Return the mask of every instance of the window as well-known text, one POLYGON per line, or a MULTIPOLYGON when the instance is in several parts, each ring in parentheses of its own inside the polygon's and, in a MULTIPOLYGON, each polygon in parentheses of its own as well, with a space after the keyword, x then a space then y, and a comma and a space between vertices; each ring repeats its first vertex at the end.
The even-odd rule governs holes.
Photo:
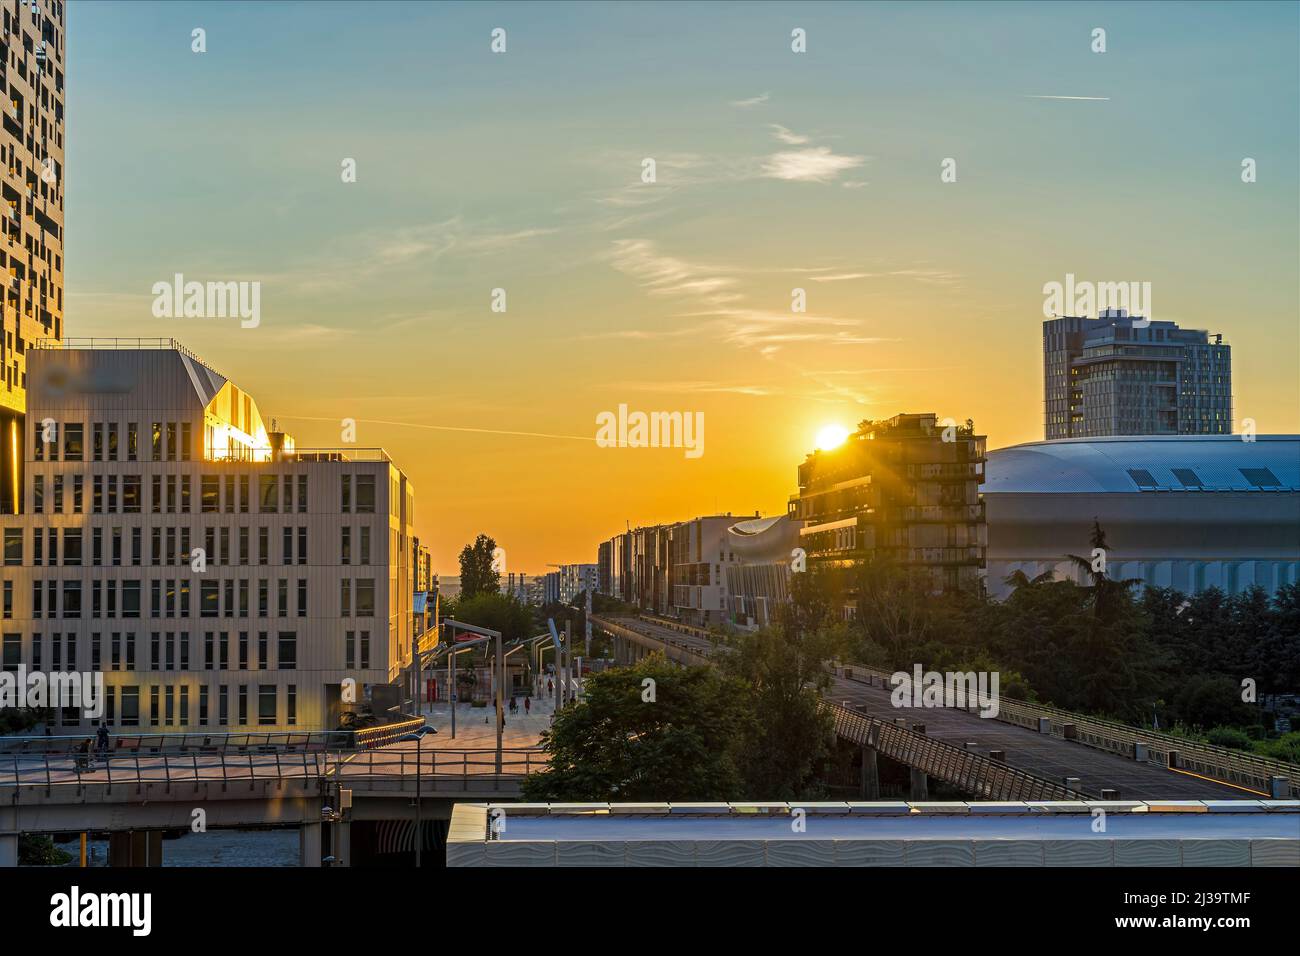
POLYGON ((340 579, 340 617, 350 617, 352 613, 351 592, 351 580, 346 578, 340 579))
POLYGON ((6 565, 21 565, 23 561, 23 528, 5 528, 4 533, 4 561, 6 565))
POLYGON ((163 434, 161 422, 152 422, 152 461, 163 461, 163 434))
POLYGON ((1239 469, 1243 476, 1255 487, 1280 487, 1280 483, 1274 474, 1267 468, 1244 468, 1239 469))
POLYGON ((278 492, 279 484, 275 475, 259 475, 259 511, 269 513, 274 513, 278 511, 278 492))
POLYGON ((347 631, 345 637, 344 659, 345 669, 351 670, 355 665, 355 631, 347 631))
POLYGON ((375 513, 375 475, 356 475, 356 513, 375 513))
POLYGON ((124 580, 122 584, 122 610, 121 617, 126 618, 140 618, 140 580, 124 580))
POLYGON ((308 580, 304 578, 297 581, 297 616, 302 617, 307 617, 308 593, 308 580))
POLYGON ((258 725, 272 725, 276 723, 277 713, 277 698, 275 685, 259 685, 258 704, 258 725))
POLYGON ((298 547, 297 558, 297 563, 304 566, 307 562, 308 547, 307 540, 307 528, 301 525, 297 530, 297 543, 298 547))
POLYGON ((341 564, 346 565, 350 565, 351 551, 351 529, 348 525, 341 528, 341 564))
POLYGON ((138 460, 138 423, 131 422, 127 426, 127 461, 134 461, 138 460))
POLYGON ((219 591, 219 581, 204 581, 200 582, 200 617, 218 617, 220 596, 219 591))
POLYGON ((181 429, 181 461, 190 461, 192 452, 192 427, 190 422, 183 422, 180 427, 181 429))
POLYGON ((201 513, 214 513, 219 511, 220 480, 219 476, 211 475, 202 475, 201 480, 201 513))
POLYGON ((296 633, 280 631, 278 635, 278 646, 277 669, 296 669, 296 633))
POLYGON ((283 564, 288 565, 293 564, 293 529, 286 525, 282 530, 282 558, 283 564))
POLYGON ((352 511, 351 479, 352 475, 346 474, 341 475, 341 512, 348 513, 352 511))
POLYGON ((370 666, 370 632, 366 630, 360 632, 360 669, 368 669, 370 666))
POLYGON ((1134 482, 1140 488, 1154 488, 1158 486, 1155 478, 1149 470, 1141 469, 1129 469, 1127 473, 1134 482))
POLYGON ((374 578, 356 580, 356 616, 374 616, 374 578))
POLYGON ((297 512, 304 513, 308 511, 307 502, 308 502, 307 491, 308 475, 302 474, 297 477, 297 512))
POLYGON ((121 687, 121 713, 120 726, 139 726, 139 686, 130 685, 121 687))
POLYGON ((82 461, 84 454, 84 425, 80 423, 68 424, 64 427, 64 457, 66 461, 82 461))
POLYGON ((291 684, 286 686, 286 724, 291 726, 296 725, 296 685, 291 684))
POLYGON ((122 512, 132 514, 141 512, 142 480, 141 475, 124 475, 122 479, 122 512))

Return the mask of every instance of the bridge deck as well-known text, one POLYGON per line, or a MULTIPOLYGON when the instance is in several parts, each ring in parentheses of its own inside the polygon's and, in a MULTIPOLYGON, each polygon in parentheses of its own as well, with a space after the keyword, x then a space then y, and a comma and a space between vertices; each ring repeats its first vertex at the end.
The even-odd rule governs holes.
MULTIPOLYGON (((902 716, 911 724, 924 723, 927 735, 958 747, 972 743, 976 752, 1005 751, 1007 765, 1060 784, 1066 777, 1080 777, 1082 792, 1098 797, 1102 788, 1118 790, 1121 799, 1257 799, 1260 795, 1223 783, 1129 759, 1057 737, 975 715, 962 710, 941 708, 899 709, 893 706, 888 688, 870 686, 860 681, 835 676, 825 698, 861 711, 888 723, 902 716)), ((642 619, 618 619, 614 623, 695 654, 710 654, 714 645, 706 638, 642 619)))

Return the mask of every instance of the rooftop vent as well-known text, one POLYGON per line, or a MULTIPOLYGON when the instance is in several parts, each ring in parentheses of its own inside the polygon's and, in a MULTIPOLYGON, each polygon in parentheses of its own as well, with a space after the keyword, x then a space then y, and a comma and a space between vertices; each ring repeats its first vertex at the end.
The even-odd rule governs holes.
POLYGON ((1239 470, 1246 480, 1256 487, 1280 487, 1281 484, 1269 468, 1244 468, 1239 470))
POLYGON ((1150 471, 1143 469, 1129 469, 1127 472, 1130 477, 1139 488, 1154 488, 1158 487, 1158 483, 1150 471))

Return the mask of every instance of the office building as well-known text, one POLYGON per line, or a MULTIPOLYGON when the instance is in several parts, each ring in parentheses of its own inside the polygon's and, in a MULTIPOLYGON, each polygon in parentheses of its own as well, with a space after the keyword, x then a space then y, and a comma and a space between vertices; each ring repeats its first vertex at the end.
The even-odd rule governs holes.
POLYGON ((28 356, 33 344, 42 339, 59 339, 63 337, 64 234, 65 8, 62 0, 38 4, 14 0, 2 0, 3 35, 0 39, 0 85, 6 91, 0 133, 0 189, 5 203, 0 254, 4 266, 3 331, 0 335, 0 514, 15 514, 21 507, 24 417, 27 411, 28 356))
MULTIPOLYGON (((933 413, 898 415, 883 421, 866 421, 838 447, 811 453, 798 469, 799 492, 789 501, 789 516, 800 524, 800 546, 806 552, 808 567, 850 568, 862 562, 884 563, 903 570, 937 590, 977 587, 984 561, 986 531, 979 491, 984 474, 986 436, 976 435, 969 420, 965 426, 940 424, 933 413)), ((846 615, 855 613, 852 601, 844 607, 846 615)))
POLYGON ((1045 437, 1051 439, 1128 435, 1174 435, 1229 434, 1233 432, 1230 346, 1222 342, 1222 335, 1181 328, 1169 321, 1144 321, 1121 310, 1105 310, 1098 319, 1066 316, 1043 321, 1043 344, 1045 393, 1045 437))
MULTIPOLYGON (((147 340, 101 349, 70 341, 41 343, 29 352, 23 514, 0 519, 3 530, 3 666, 8 670, 102 672, 107 686, 107 720, 113 731, 332 729, 342 711, 358 709, 370 689, 399 680, 412 652, 414 487, 381 449, 298 449, 290 436, 268 427, 251 395, 171 340, 147 340), (344 701, 344 682, 355 682, 355 704, 344 701)), ((56 714, 57 733, 87 730, 79 711, 56 714)))

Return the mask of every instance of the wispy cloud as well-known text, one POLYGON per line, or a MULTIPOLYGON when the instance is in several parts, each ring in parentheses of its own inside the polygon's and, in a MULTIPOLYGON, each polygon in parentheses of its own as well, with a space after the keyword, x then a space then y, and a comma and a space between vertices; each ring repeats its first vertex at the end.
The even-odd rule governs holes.
POLYGON ((801 134, 795 133, 781 125, 777 124, 769 124, 774 131, 773 135, 780 141, 788 145, 802 145, 809 142, 810 138, 801 134))
POLYGON ((730 105, 737 108, 744 109, 749 109, 766 103, 770 98, 770 92, 765 92, 757 96, 747 99, 731 101, 730 105))
POLYGON ((762 173, 765 177, 789 181, 810 182, 830 182, 845 171, 863 165, 865 157, 835 154, 830 148, 822 146, 799 150, 779 152, 768 157, 762 166, 762 173))

